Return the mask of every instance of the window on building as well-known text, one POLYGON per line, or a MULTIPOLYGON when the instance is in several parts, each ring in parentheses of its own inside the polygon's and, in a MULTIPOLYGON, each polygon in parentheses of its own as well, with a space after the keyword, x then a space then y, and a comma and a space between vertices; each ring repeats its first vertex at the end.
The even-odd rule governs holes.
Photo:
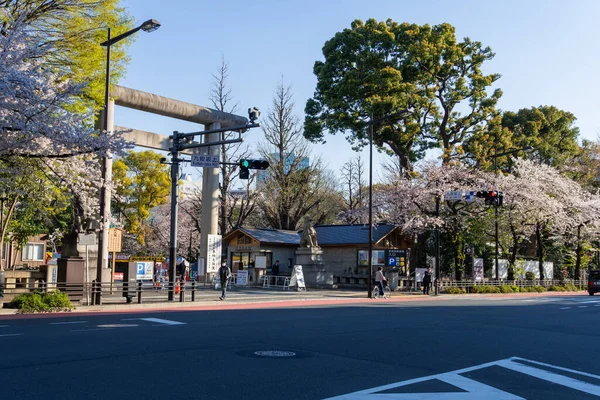
POLYGON ((23 261, 44 261, 44 245, 42 244, 28 243, 23 249, 22 256, 23 261))

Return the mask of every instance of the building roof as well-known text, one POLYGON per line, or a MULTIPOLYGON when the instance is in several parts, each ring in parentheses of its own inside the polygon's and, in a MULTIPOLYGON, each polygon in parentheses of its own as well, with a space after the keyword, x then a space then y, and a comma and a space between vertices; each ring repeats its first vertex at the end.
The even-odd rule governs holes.
POLYGON ((267 243, 288 244, 299 245, 300 243, 301 233, 294 231, 284 230, 266 229, 244 228, 239 228, 239 232, 240 231, 250 236, 258 241, 262 243, 267 243))
MULTIPOLYGON (((317 241, 320 246, 325 245, 335 245, 368 244, 369 229, 369 225, 319 225, 321 226, 314 226, 317 233, 317 241)), ((373 243, 377 243, 384 237, 396 228, 394 225, 378 225, 373 228, 373 243)))

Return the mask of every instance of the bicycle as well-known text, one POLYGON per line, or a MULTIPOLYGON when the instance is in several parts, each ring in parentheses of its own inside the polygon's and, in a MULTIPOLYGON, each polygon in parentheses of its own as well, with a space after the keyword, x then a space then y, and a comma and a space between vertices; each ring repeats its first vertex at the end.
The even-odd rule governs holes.
POLYGON ((389 285, 385 285, 383 296, 380 292, 380 288, 378 284, 375 284, 372 291, 373 295, 373 298, 378 299, 376 298, 381 298, 388 299, 391 297, 391 293, 392 291, 389 285))

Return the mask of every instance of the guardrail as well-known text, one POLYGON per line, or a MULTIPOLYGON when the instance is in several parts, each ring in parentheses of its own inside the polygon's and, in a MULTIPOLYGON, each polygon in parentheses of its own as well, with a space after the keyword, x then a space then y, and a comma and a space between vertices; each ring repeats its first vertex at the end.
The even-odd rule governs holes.
POLYGON ((261 275, 259 282, 263 288, 268 288, 272 286, 278 287, 282 287, 284 289, 289 288, 290 276, 285 276, 265 275, 261 275))
POLYGON ((553 280, 498 280, 477 281, 469 280, 463 280, 459 281, 455 280, 445 280, 441 279, 439 283, 440 288, 447 288, 451 287, 468 288, 475 286, 509 286, 526 287, 541 286, 545 287, 571 285, 583 288, 587 288, 587 280, 553 280))

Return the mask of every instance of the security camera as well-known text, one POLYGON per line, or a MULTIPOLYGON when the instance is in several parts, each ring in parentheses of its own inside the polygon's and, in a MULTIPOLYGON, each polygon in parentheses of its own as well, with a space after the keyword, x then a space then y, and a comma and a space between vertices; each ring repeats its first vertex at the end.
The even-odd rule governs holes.
POLYGON ((248 109, 248 113, 249 117, 251 123, 253 123, 258 119, 260 115, 260 111, 259 110, 257 107, 253 107, 248 109))

